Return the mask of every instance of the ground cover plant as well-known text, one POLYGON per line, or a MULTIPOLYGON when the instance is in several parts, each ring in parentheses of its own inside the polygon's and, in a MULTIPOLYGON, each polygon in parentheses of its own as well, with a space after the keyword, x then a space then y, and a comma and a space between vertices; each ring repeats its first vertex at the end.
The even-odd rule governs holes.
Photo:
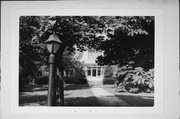
POLYGON ((128 66, 124 66, 123 68, 118 71, 120 72, 118 76, 118 77, 115 82, 114 85, 114 86, 116 89, 116 91, 121 92, 128 92, 132 93, 149 92, 150 93, 154 92, 154 69, 150 69, 147 71, 145 71, 142 67, 138 67, 134 68, 128 66))

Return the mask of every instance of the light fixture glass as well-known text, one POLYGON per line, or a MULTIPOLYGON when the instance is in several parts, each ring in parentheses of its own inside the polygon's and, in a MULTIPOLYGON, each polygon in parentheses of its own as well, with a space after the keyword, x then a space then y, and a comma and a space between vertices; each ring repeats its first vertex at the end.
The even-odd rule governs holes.
POLYGON ((47 46, 47 48, 50 54, 52 53, 55 54, 58 50, 60 46, 61 42, 62 43, 59 39, 58 36, 53 34, 54 35, 50 35, 50 36, 46 42, 47 46))
POLYGON ((50 54, 53 53, 53 49, 52 51, 53 47, 53 43, 47 43, 46 46, 50 54))
POLYGON ((54 42, 52 47, 54 48, 52 48, 53 50, 54 55, 58 50, 60 46, 60 43, 56 42, 54 42))

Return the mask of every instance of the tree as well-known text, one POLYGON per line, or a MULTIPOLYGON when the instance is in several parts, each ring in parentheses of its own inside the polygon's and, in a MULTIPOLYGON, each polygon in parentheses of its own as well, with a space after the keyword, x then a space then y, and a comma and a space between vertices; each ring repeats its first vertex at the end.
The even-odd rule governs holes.
MULTIPOLYGON (((104 55, 99 57, 97 61, 100 65, 115 64, 123 65, 130 61, 136 62, 134 64, 138 66, 143 65, 143 67, 149 68, 153 67, 154 61, 154 17, 143 17, 131 16, 127 17, 117 16, 56 16, 52 17, 48 16, 21 16, 20 19, 20 56, 20 71, 24 77, 35 76, 35 72, 37 72, 39 68, 42 64, 47 64, 47 51, 45 48, 45 40, 48 39, 49 35, 55 32, 59 37, 63 43, 63 44, 59 50, 58 55, 56 58, 58 62, 62 62, 64 49, 68 49, 69 51, 73 51, 76 49, 82 51, 88 48, 92 48, 97 49, 104 51, 104 55)), ((58 63, 59 67, 62 67, 62 63, 58 63)))
POLYGON ((53 23, 39 38, 39 40, 43 41, 44 39, 48 39, 48 37, 52 34, 57 34, 62 43, 57 53, 56 58, 56 64, 62 75, 63 75, 63 52, 66 50, 64 49, 71 51, 71 52, 75 50, 76 49, 82 51, 87 49, 88 48, 96 48, 102 39, 102 37, 97 35, 98 31, 99 33, 103 32, 99 29, 101 29, 105 26, 104 25, 98 16, 91 16, 93 17, 85 16, 53 16, 55 17, 50 17, 48 18, 49 22, 53 23))
POLYGON ((106 23, 106 28, 105 28, 107 36, 107 39, 101 42, 99 49, 103 50, 104 51, 104 55, 103 56, 99 56, 97 61, 100 65, 115 64, 119 64, 120 66, 126 64, 131 61, 133 61, 135 66, 141 66, 145 68, 145 69, 149 69, 154 67, 154 17, 138 17, 135 16, 131 17, 111 17, 103 18, 109 21, 107 22, 106 23))
MULTIPOLYGON (((77 49, 81 51, 85 50, 88 46, 89 48, 96 47, 99 40, 97 35, 96 34, 95 30, 99 30, 97 28, 101 27, 103 25, 99 22, 98 17, 78 16, 72 16, 74 17, 66 16, 60 16, 62 17, 57 16, 53 17, 45 16, 21 16, 20 19, 20 51, 19 49, 20 55, 20 82, 26 78, 30 76, 30 79, 36 76, 36 73, 41 65, 47 62, 46 58, 48 57, 47 52, 45 49, 45 40, 47 40, 51 34, 55 34, 58 36, 62 43, 56 55, 55 64, 59 70, 60 77, 63 77, 64 64, 68 66, 68 62, 64 63, 63 64, 63 60, 68 59, 65 61, 74 61, 71 58, 64 54, 64 50, 68 50, 72 52, 75 50, 75 45, 77 49)), ((55 84, 59 83, 60 95, 62 103, 63 101, 63 86, 62 80, 56 80, 55 78, 56 83, 52 82, 55 84)), ((56 85, 54 85, 55 87, 54 88, 58 90, 56 85)), ((52 94, 56 94, 55 90, 52 94)), ((29 80, 26 81, 29 82, 29 80)))
POLYGON ((40 34, 42 27, 42 22, 44 18, 45 17, 27 16, 21 16, 19 20, 20 20, 19 26, 20 32, 19 52, 19 70, 20 78, 19 82, 21 87, 22 85, 30 82, 32 78, 33 79, 34 79, 39 71, 40 66, 42 66, 45 62, 47 52, 45 52, 44 46, 42 46, 40 42, 36 43, 33 42, 38 38, 34 37, 36 34, 40 34))

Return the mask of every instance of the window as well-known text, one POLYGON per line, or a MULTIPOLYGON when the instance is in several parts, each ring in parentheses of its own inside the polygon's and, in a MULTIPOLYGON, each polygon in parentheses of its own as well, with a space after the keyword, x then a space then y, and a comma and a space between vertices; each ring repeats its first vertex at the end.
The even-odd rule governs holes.
POLYGON ((96 69, 93 69, 93 76, 96 76, 96 69))
POLYGON ((98 76, 101 76, 101 67, 98 67, 98 71, 97 74, 98 72, 98 76))
POLYGON ((87 70, 87 75, 90 76, 91 76, 91 68, 89 66, 87 70))

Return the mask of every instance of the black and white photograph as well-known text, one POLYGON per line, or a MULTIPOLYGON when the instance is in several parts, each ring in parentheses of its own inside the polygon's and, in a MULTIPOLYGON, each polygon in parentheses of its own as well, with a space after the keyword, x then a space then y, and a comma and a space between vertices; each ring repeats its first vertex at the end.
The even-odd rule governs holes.
POLYGON ((180 108, 179 95, 180 84, 179 77, 179 42, 178 35, 179 31, 178 6, 176 0, 169 0, 149 1, 143 0, 123 1, 73 1, 68 1, 20 1, 16 2, 6 1, 2 2, 1 34, 0 83, 0 118, 5 119, 30 119, 34 118, 43 119, 60 119, 58 118, 67 119, 71 118, 86 119, 84 118, 93 119, 100 118, 107 119, 111 118, 120 119, 118 118, 127 119, 174 119, 178 117, 180 108))
POLYGON ((19 106, 129 106, 154 106, 154 31, 155 33, 154 25, 155 21, 153 16, 20 16, 19 21, 19 31, 20 35, 19 44, 19 106))

